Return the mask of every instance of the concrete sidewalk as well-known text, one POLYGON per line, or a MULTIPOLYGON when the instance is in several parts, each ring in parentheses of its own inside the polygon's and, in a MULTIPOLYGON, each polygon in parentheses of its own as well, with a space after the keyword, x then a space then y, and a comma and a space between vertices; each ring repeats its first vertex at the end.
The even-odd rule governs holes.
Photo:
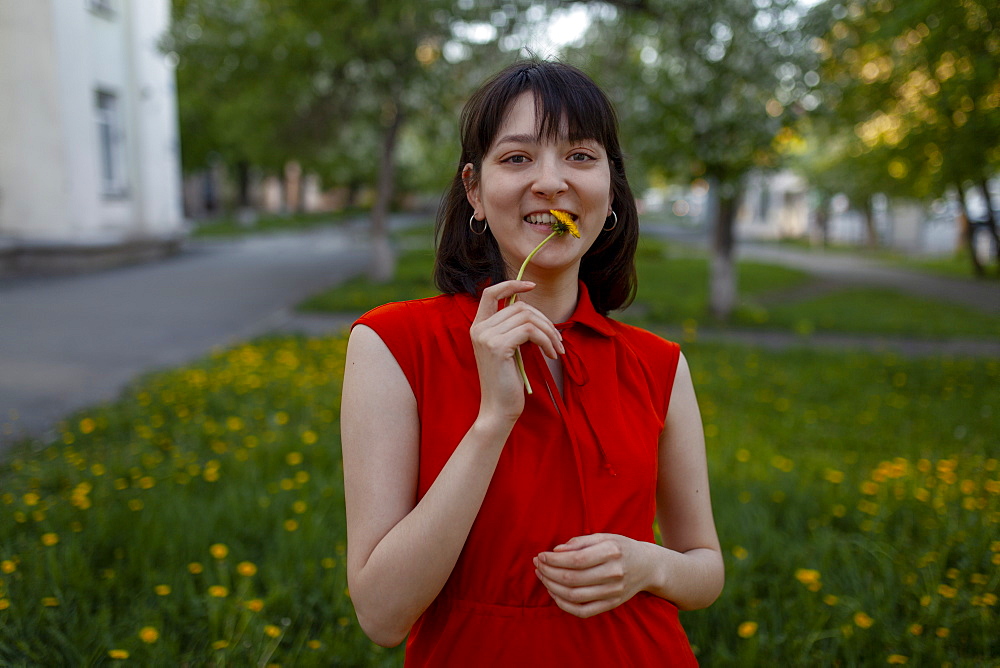
MULTIPOLYGON (((813 275, 832 289, 855 286, 882 287, 917 296, 959 304, 993 315, 1000 315, 1000 280, 963 280, 934 275, 887 265, 871 258, 840 251, 802 250, 774 244, 739 241, 735 252, 738 259, 750 259, 800 270, 813 275)), ((652 223, 643 225, 643 232, 652 236, 694 246, 707 246, 704 232, 688 230, 669 225, 652 223)), ((806 285, 802 290, 804 297, 812 289, 806 285)), ((822 287, 816 286, 821 291, 828 291, 822 287)))
POLYGON ((10 278, 0 281, 0 446, 26 435, 47 438, 54 423, 76 409, 115 398, 135 376, 154 369, 182 364, 204 355, 213 348, 280 328, 292 305, 311 294, 365 270, 369 256, 367 242, 355 226, 319 228, 301 233, 259 236, 227 241, 191 241, 183 254, 162 261, 84 275, 42 278, 10 278))

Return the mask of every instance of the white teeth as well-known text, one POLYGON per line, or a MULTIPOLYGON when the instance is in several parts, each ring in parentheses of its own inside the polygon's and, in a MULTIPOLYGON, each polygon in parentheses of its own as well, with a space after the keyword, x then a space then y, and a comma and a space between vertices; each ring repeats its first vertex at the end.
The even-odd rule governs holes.
POLYGON ((525 221, 530 223, 551 225, 555 223, 556 221, 555 217, 551 214, 547 213, 542 213, 540 214, 530 214, 524 217, 525 221))

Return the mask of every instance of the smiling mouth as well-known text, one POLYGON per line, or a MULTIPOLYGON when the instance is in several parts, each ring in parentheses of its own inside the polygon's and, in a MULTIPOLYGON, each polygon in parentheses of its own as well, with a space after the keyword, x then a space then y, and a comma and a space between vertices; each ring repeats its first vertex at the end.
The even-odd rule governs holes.
MULTIPOLYGON (((549 226, 550 227, 558 222, 555 216, 547 212, 542 213, 535 213, 529 214, 523 217, 524 221, 530 224, 549 226)), ((570 212, 564 212, 576 221, 578 217, 570 212)))

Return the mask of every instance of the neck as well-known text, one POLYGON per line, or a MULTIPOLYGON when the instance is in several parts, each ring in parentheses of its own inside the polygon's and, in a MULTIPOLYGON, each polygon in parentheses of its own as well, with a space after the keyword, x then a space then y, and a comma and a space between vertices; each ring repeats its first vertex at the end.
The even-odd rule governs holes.
POLYGON ((522 280, 534 281, 537 286, 530 292, 520 295, 519 298, 539 310, 554 323, 562 323, 569 319, 575 310, 579 296, 578 271, 547 272, 533 268, 529 265, 522 280))

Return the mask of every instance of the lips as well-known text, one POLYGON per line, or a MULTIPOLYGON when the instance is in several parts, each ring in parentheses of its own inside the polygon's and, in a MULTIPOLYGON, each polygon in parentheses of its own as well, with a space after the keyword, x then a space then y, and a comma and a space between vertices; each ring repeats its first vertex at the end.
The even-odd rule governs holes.
MULTIPOLYGON (((542 212, 533 212, 523 217, 523 219, 526 223, 550 226, 558 222, 556 218, 552 214, 547 211, 542 212)), ((571 212, 565 211, 565 213, 572 217, 575 222, 578 217, 571 212)))

